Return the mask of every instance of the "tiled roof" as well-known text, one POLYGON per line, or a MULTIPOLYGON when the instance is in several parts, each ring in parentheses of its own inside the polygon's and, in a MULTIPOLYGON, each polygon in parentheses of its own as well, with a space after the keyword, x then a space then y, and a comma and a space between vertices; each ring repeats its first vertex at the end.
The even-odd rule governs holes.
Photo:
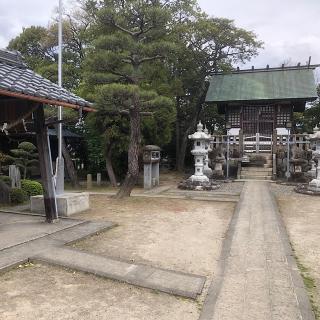
POLYGON ((93 104, 60 87, 56 84, 28 69, 21 56, 18 52, 14 52, 0 49, 0 90, 26 95, 30 97, 40 98, 52 101, 52 105, 59 105, 59 102, 82 107, 91 107, 93 104))
POLYGON ((249 101, 260 100, 267 100, 300 99, 308 101, 317 99, 317 95, 315 79, 313 69, 301 68, 287 69, 267 70, 256 72, 245 72, 226 74, 218 74, 213 76, 210 80, 210 84, 206 99, 206 101, 211 102, 249 101))

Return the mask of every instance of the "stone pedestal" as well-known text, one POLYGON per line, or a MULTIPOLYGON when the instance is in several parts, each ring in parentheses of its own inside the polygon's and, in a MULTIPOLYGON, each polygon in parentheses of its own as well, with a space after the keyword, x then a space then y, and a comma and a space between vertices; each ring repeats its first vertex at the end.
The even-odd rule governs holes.
MULTIPOLYGON (((67 216, 87 210, 90 208, 89 199, 89 193, 64 193, 66 194, 57 195, 57 207, 59 216, 67 216)), ((31 211, 35 213, 45 213, 43 196, 41 195, 37 196, 33 196, 29 199, 31 199, 31 211)))

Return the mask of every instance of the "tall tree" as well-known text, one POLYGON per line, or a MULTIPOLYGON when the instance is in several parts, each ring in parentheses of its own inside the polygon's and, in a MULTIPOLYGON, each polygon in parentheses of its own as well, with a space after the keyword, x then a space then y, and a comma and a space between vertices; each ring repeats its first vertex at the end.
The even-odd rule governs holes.
POLYGON ((178 36, 181 44, 180 49, 177 54, 173 57, 172 62, 174 66, 172 76, 180 80, 181 85, 181 89, 176 98, 177 117, 176 122, 176 166, 178 170, 182 171, 184 167, 184 163, 188 140, 188 136, 195 127, 205 104, 205 99, 208 86, 208 80, 210 76, 219 71, 229 71, 235 63, 244 63, 257 54, 257 50, 262 46, 261 42, 257 41, 255 34, 240 28, 237 28, 231 20, 219 18, 209 18, 205 16, 201 16, 196 19, 187 25, 178 36))
POLYGON ((113 0, 103 0, 97 16, 99 20, 93 29, 97 38, 94 42, 92 51, 88 56, 86 81, 93 90, 96 103, 101 112, 127 114, 130 122, 130 135, 128 151, 128 171, 125 179, 117 196, 121 198, 129 195, 137 181, 139 173, 139 157, 141 138, 141 116, 148 111, 172 104, 171 100, 164 96, 160 96, 156 91, 151 89, 145 70, 151 64, 159 60, 163 61, 174 47, 168 36, 168 24, 172 18, 170 8, 166 3, 171 1, 151 0, 125 0, 121 1, 113 0))

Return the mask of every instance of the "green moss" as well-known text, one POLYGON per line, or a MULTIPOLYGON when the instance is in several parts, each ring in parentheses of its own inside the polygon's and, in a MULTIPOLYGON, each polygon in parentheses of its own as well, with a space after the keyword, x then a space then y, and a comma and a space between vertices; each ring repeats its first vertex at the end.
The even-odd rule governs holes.
POLYGON ((313 312, 314 312, 316 320, 320 320, 320 307, 317 305, 316 298, 318 294, 316 285, 315 281, 311 276, 307 267, 303 265, 297 256, 295 256, 297 263, 299 269, 305 286, 307 290, 310 300, 313 312))

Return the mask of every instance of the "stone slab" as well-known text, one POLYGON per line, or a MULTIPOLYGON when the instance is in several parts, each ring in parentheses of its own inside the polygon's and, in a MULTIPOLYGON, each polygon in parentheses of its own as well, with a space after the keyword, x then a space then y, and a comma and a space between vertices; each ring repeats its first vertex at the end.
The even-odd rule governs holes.
MULTIPOLYGON (((73 214, 88 210, 90 207, 89 197, 89 193, 65 193, 61 195, 57 195, 57 199, 58 215, 61 216, 69 216, 73 214)), ((44 204, 43 195, 38 195, 40 196, 35 196, 31 197, 31 211, 33 212, 40 213, 44 213, 44 204)))
POLYGON ((83 223, 83 221, 74 219, 60 219, 58 223, 50 224, 46 223, 44 217, 38 216, 34 216, 24 215, 9 213, 0 212, 0 251, 23 243, 41 238, 49 235, 64 229, 70 228, 83 223))
POLYGON ((50 234, 50 239, 61 241, 65 244, 70 244, 74 242, 82 239, 97 233, 105 231, 116 226, 116 224, 108 221, 88 221, 81 224, 74 228, 71 228, 57 232, 51 235, 50 234))
POLYGON ((123 282, 172 294, 194 299, 201 293, 206 279, 205 277, 156 268, 150 266, 134 264, 92 254, 78 250, 65 248, 52 248, 51 250, 38 254, 33 258, 36 260, 61 266, 85 272, 92 273, 96 275, 123 282))

